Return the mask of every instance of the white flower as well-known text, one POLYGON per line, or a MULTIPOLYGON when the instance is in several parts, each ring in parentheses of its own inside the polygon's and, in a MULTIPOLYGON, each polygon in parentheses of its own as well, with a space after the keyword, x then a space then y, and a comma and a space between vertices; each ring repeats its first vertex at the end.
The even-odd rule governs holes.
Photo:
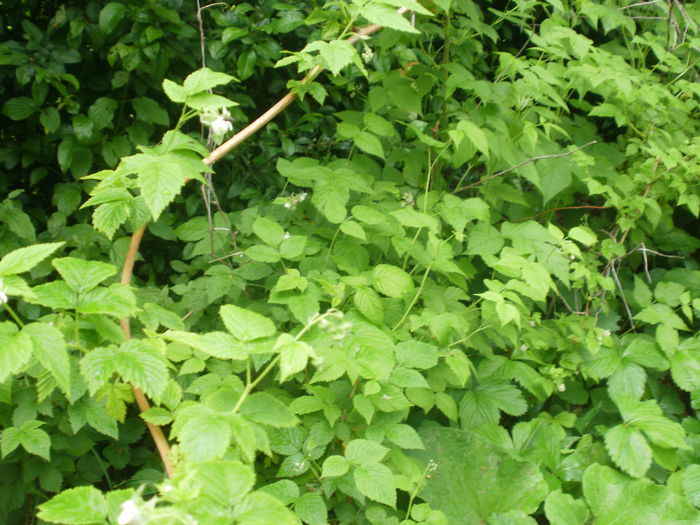
POLYGON ((211 127, 212 134, 216 136, 222 136, 229 132, 233 130, 233 123, 229 120, 222 114, 216 119, 212 122, 211 127))
POLYGON ((0 305, 8 302, 8 298, 3 280, 1 278, 0 280, 0 305))
POLYGON ((520 347, 520 351, 522 352, 526 352, 529 348, 527 344, 522 344, 520 347))
POLYGON ((283 240, 284 238, 285 240, 290 238, 291 236, 291 234, 287 232, 285 232, 283 236, 283 240))
POLYGON ((559 392, 563 392, 566 391, 566 387, 565 384, 562 383, 557 386, 557 388, 559 392))
POLYGON ((372 50, 369 46, 367 46, 362 53, 361 57, 364 62, 367 63, 373 59, 374 54, 372 50))
POLYGON ((611 335, 611 331, 606 329, 607 330, 604 330, 603 334, 605 337, 609 337, 611 335))
POLYGON ((118 525, 138 525, 142 523, 142 518, 141 513, 135 501, 130 499, 121 504, 121 512, 118 518, 118 525))

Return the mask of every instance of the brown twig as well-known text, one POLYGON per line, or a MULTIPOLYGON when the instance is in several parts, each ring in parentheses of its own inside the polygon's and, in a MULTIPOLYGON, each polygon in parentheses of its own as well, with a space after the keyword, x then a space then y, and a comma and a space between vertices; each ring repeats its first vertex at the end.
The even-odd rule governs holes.
POLYGON ((528 159, 520 163, 475 182, 458 188, 452 191, 453 194, 484 183, 488 181, 508 173, 514 170, 536 161, 541 160, 554 158, 565 157, 596 143, 597 143, 597 140, 592 140, 585 144, 577 147, 570 151, 557 154, 536 156, 528 159))
MULTIPOLYGON (((267 124, 297 98, 297 93, 289 92, 255 121, 239 132, 233 137, 210 153, 203 161, 208 167, 212 165, 267 124)), ((129 285, 132 279, 134 263, 147 225, 144 225, 132 234, 128 250, 122 267, 121 280, 122 284, 129 285)), ((146 422, 161 457, 167 476, 172 477, 173 469, 170 459, 170 447, 160 427, 146 422)), ((359 29, 348 40, 351 44, 380 30, 381 26, 373 24, 359 29)), ((150 408, 150 403, 142 391, 132 385, 134 396, 140 411, 144 412, 150 408)), ((304 83, 313 81, 324 68, 316 65, 303 79, 304 83)), ((131 337, 129 318, 120 321, 121 328, 127 340, 131 337)), ((403 14, 407 12, 408 8, 401 8, 396 12, 403 14)))

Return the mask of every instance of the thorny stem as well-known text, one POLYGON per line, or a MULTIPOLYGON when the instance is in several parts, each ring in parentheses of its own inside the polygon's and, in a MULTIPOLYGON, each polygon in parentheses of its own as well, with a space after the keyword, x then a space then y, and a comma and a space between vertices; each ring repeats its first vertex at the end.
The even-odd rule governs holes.
MULTIPOLYGON (((226 142, 211 152, 209 156, 202 161, 208 166, 212 165, 267 124, 297 98, 297 93, 289 92, 257 119, 226 142)), ((129 248, 122 267, 121 280, 122 284, 129 285, 133 274, 133 269, 139 246, 146 228, 145 224, 132 234, 129 248)), ((145 422, 155 442, 168 477, 172 477, 173 469, 170 459, 170 446, 160 426, 145 422)), ((373 24, 359 29, 348 40, 349 44, 354 44, 362 38, 371 35, 381 29, 379 25, 373 24)), ((143 392, 132 385, 134 396, 140 411, 143 412, 150 409, 150 403, 143 392)), ((253 383, 249 383, 250 387, 245 390, 234 411, 238 409, 249 392, 269 371, 270 365, 277 362, 279 355, 253 383)), ((313 81, 324 68, 316 66, 304 77, 303 82, 307 83, 313 81)), ((127 317, 119 322, 126 339, 131 337, 129 321, 127 317)), ((402 8, 397 11, 400 15, 408 12, 408 8, 402 8)), ((306 326, 297 337, 304 333, 306 326)))

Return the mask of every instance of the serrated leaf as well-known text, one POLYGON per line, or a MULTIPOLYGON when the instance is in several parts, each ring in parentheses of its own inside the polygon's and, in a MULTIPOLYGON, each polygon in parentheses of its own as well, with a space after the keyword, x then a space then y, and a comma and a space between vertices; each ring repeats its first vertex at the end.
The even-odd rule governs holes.
POLYGON ((326 458, 323 463, 322 470, 322 478, 333 477, 338 477, 343 475, 348 472, 350 465, 349 461, 344 456, 333 455, 326 458))
POLYGON ((400 298, 409 293, 414 291, 414 284, 411 276, 399 267, 387 264, 377 264, 372 271, 373 287, 380 293, 389 297, 396 298, 400 298))
POLYGON ((389 468, 382 464, 378 463, 366 463, 354 469, 353 478, 358 491, 370 499, 392 507, 396 507, 396 491, 394 487, 394 483, 393 476, 389 468))
POLYGON ((226 507, 239 501, 252 489, 255 481, 255 474, 251 468, 238 461, 217 461, 197 464, 194 468, 193 480, 201 488, 202 492, 222 506, 226 507))
POLYGON ((39 505, 38 517, 46 522, 72 525, 91 525, 104 522, 107 512, 107 506, 103 494, 97 489, 91 486, 82 486, 66 490, 56 495, 48 501, 39 505))
POLYGON ((588 522, 590 515, 588 508, 584 501, 575 499, 571 495, 563 493, 561 490, 555 490, 547 496, 544 506, 545 514, 551 525, 584 525, 588 522))
POLYGON ((315 355, 313 348, 305 342, 297 341, 291 341, 276 347, 280 355, 280 382, 284 382, 288 377, 305 369, 309 358, 315 355))
POLYGON ((151 123, 165 126, 169 126, 169 118, 168 114, 155 100, 148 97, 138 97, 132 100, 133 107, 139 119, 151 123))
POLYGON ((310 525, 322 525, 327 523, 328 513, 324 500, 319 493, 309 492, 303 495, 295 502, 294 509, 297 515, 306 523, 310 525))
POLYGON ((92 289, 106 279, 113 276, 117 273, 116 267, 111 264, 95 261, 91 261, 70 257, 64 257, 52 260, 52 264, 57 270, 68 286, 77 292, 81 293, 92 289))
POLYGON ((30 270, 44 259, 49 256, 64 244, 62 241, 57 243, 48 243, 38 244, 14 250, 4 256, 0 261, 0 275, 13 275, 25 272, 30 270))
POLYGON ((220 309, 220 315, 228 331, 237 339, 244 342, 253 341, 253 340, 272 336, 276 331, 275 325, 267 318, 255 312, 233 305, 223 305, 220 309))
POLYGON ((681 483, 684 494, 690 503, 697 507, 700 506, 700 465, 696 464, 692 464, 685 468, 681 473, 681 483))
POLYGON ((33 345, 27 333, 20 333, 14 323, 4 322, 0 324, 0 383, 2 383, 9 377, 21 371, 29 361, 32 355, 33 345))
POLYGON ((363 288, 358 288, 353 297, 354 306, 371 322, 378 325, 382 325, 384 318, 384 308, 381 298, 373 289, 361 287, 363 288))
POLYGON ((242 416, 251 421, 264 424, 278 428, 286 428, 295 426, 298 422, 298 418, 294 414, 288 407, 275 397, 265 392, 257 392, 248 397, 241 408, 240 412, 242 416))
POLYGON ((316 208, 320 211, 329 222, 340 225, 347 215, 346 205, 349 199, 349 191, 345 186, 330 182, 320 182, 315 187, 311 197, 311 201, 316 208))
POLYGON ((381 461, 388 452, 387 448, 374 441, 363 439, 354 439, 348 443, 345 449, 345 458, 355 465, 365 465, 371 463, 377 463, 381 461))
POLYGON ((417 341, 407 341, 396 344, 396 354, 398 363, 403 366, 409 368, 413 368, 425 370, 435 367, 438 362, 438 349, 436 346, 417 341))
POLYGON ((410 22, 392 8, 374 4, 370 4, 362 7, 359 11, 360 15, 366 19, 371 23, 404 32, 418 34, 421 32, 412 26, 410 22))
POLYGON ((111 361, 116 372, 126 381, 141 389, 150 397, 159 398, 167 385, 169 375, 164 359, 147 340, 131 339, 121 345, 118 352, 114 355, 111 361))
POLYGON ((193 462, 201 462, 208 461, 222 457, 230 444, 231 430, 225 418, 215 414, 200 414, 188 419, 178 434, 182 452, 193 462))
POLYGON ((262 241, 271 246, 278 246, 282 241, 285 235, 285 231, 277 222, 262 216, 256 218, 253 224, 253 230, 255 233, 262 241))
POLYGON ((187 94, 184 88, 180 85, 168 79, 164 79, 162 84, 163 90, 168 98, 172 101, 178 103, 184 103, 186 99, 187 94))
POLYGON ((616 465, 632 477, 638 478, 643 477, 651 465, 652 459, 652 450, 640 430, 631 426, 623 425, 617 425, 609 430, 605 435, 605 440, 606 448, 616 465))
POLYGON ((43 430, 39 428, 43 423, 36 420, 30 420, 23 423, 18 430, 18 434, 19 442, 25 450, 31 454, 37 455, 48 461, 50 460, 50 447, 51 441, 49 435, 43 430))
POLYGON ((242 502, 235 506, 232 517, 236 523, 255 525, 300 525, 301 523, 299 519, 277 499, 271 495, 261 491, 257 491, 247 495, 242 502))
POLYGON ((236 79, 234 77, 224 73, 214 71, 208 68, 202 68, 187 76, 183 84, 183 88, 188 96, 200 92, 209 90, 217 86, 227 84, 236 79))
POLYGON ((459 410, 462 427, 468 429, 487 423, 498 423, 500 416, 500 411, 516 416, 522 415, 527 408, 527 404, 518 388, 511 384, 502 381, 490 380, 480 384, 472 391, 466 393, 459 404, 459 410))
POLYGON ((385 158, 384 150, 380 139, 375 135, 367 131, 363 131, 354 137, 353 141, 358 148, 363 151, 381 158, 385 158))
POLYGON ((41 323, 37 322, 26 325, 21 331, 30 337, 32 342, 33 350, 33 354, 43 367, 49 371, 61 389, 70 397, 71 392, 70 369, 69 358, 64 338, 62 332, 52 325, 45 323, 41 323))
POLYGON ((163 155, 139 154, 124 158, 120 165, 126 174, 136 173, 139 187, 154 220, 157 220, 163 210, 178 194, 186 179, 197 177, 200 172, 206 171, 206 167, 193 153, 182 150, 177 150, 163 155))
POLYGON ((403 449, 423 449, 425 448, 420 437, 414 428, 406 424, 398 424, 389 428, 386 435, 387 439, 388 439, 403 449))
POLYGON ((470 121, 462 120, 457 124, 457 129, 462 132, 464 137, 465 137, 480 151, 487 156, 489 155, 489 145, 488 140, 485 134, 477 125, 470 121))
POLYGON ((116 370, 113 358, 117 352, 116 348, 112 347, 99 347, 93 349, 82 358, 80 362, 80 367, 81 373, 88 385, 91 395, 94 395, 104 384, 108 382, 116 370))

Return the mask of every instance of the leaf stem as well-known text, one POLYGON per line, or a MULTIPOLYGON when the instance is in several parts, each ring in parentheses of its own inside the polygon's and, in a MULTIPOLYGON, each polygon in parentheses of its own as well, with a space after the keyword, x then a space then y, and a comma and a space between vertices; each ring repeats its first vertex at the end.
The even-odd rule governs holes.
POLYGON ((14 310, 10 307, 8 303, 4 303, 4 305, 7 311, 16 323, 20 328, 24 328, 25 326, 24 322, 18 317, 14 310))

